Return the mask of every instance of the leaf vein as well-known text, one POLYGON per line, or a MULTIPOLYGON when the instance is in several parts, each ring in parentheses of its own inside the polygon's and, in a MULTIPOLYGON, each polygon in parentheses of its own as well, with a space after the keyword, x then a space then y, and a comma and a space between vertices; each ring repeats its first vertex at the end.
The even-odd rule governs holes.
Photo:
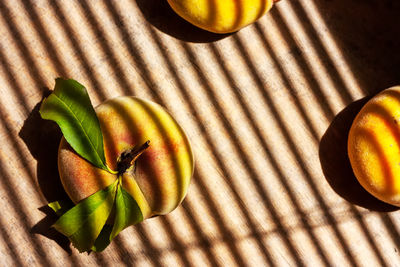
POLYGON ((103 161, 100 155, 99 155, 95 145, 92 142, 92 141, 82 124, 83 122, 84 121, 80 121, 78 117, 76 115, 73 109, 58 96, 55 93, 54 95, 55 97, 60 100, 61 103, 65 105, 68 109, 69 110, 70 110, 74 117, 75 118, 77 119, 79 123, 78 124, 82 130, 89 141, 89 142, 91 146, 95 152, 96 157, 105 165, 105 161, 104 163, 103 161))

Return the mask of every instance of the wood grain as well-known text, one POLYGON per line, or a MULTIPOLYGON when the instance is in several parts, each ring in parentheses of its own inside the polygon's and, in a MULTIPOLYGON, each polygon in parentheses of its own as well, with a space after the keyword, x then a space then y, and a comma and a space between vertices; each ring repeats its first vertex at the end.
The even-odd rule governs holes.
POLYGON ((397 208, 381 203, 364 192, 355 180, 348 162, 345 145, 349 125, 364 102, 356 101, 400 82, 400 31, 399 24, 400 2, 387 0, 356 1, 336 0, 283 0, 256 23, 236 33, 225 35, 215 35, 195 28, 175 15, 164 0, 115 0, 94 1, 0 0, 0 203, 2 207, 0 222, 0 266, 315 266, 399 266, 400 214, 397 208), (76 79, 87 87, 95 104, 119 95, 134 95, 155 101, 165 106, 184 128, 192 142, 196 159, 196 171, 186 199, 178 209, 166 216, 153 218, 123 231, 104 253, 80 254, 70 246, 68 240, 49 228, 56 218, 44 205, 63 196, 57 172, 56 157, 60 133, 56 126, 39 118, 38 105, 54 86, 54 79, 61 76, 76 79))

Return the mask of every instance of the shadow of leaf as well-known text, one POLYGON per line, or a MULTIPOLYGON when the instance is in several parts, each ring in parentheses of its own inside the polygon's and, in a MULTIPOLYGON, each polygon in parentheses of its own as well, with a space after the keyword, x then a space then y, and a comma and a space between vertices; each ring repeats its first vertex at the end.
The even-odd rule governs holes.
POLYGON ((51 227, 57 220, 58 218, 52 209, 46 205, 46 206, 41 207, 38 209, 47 215, 35 225, 32 228, 30 232, 34 234, 39 234, 44 236, 54 241, 65 251, 70 255, 72 254, 72 250, 70 246, 70 242, 68 238, 55 230, 55 229, 51 227))
MULTIPOLYGON (((24 142, 28 148, 31 154, 37 161, 37 177, 40 188, 43 195, 48 202, 56 201, 56 200, 68 198, 63 188, 59 177, 57 165, 58 146, 62 136, 62 134, 57 125, 53 122, 42 119, 39 113, 41 102, 41 100, 33 109, 28 117, 24 122, 23 126, 19 132, 19 136, 24 142)), ((44 95, 43 99, 51 93, 51 91, 47 89, 44 95)))
MULTIPOLYGON (((53 122, 42 119, 39 113, 40 106, 42 101, 40 101, 33 109, 25 121, 19 133, 19 137, 23 140, 32 155, 37 161, 37 179, 41 192, 47 201, 51 202, 62 199, 69 199, 63 188, 59 177, 57 165, 58 146, 62 135, 57 125, 53 122)), ((68 253, 71 254, 71 250, 69 247, 70 241, 50 226, 58 219, 55 213, 47 205, 38 209, 47 215, 31 229, 31 233, 43 235, 53 240, 68 253)), ((52 92, 46 88, 43 95, 43 99, 52 92)))

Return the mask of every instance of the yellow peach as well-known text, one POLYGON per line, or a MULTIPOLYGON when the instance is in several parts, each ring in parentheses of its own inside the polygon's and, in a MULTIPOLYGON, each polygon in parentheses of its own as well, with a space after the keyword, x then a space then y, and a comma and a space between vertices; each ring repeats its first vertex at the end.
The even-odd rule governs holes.
POLYGON ((396 86, 385 90, 374 97, 363 107, 356 117, 350 129, 348 140, 348 153, 352 168, 355 175, 362 186, 370 193, 377 198, 385 202, 393 205, 400 206, 400 86, 396 86))
MULTIPOLYGON (((107 165, 113 170, 117 170, 117 165, 122 153, 134 147, 138 147, 149 140, 151 145, 138 157, 133 166, 122 173, 122 187, 129 192, 138 204, 145 218, 168 213, 177 207, 185 196, 194 170, 194 160, 190 144, 187 137, 182 129, 174 119, 159 104, 133 97, 119 97, 107 101, 95 108, 103 135, 104 147, 107 165)), ((95 167, 77 154, 63 138, 60 144, 58 162, 61 181, 68 195, 76 203, 111 184, 118 176, 95 167)))
POLYGON ((277 0, 198 0, 168 0, 168 2, 174 11, 183 18, 194 25, 205 30, 216 33, 228 33, 236 31, 256 21, 268 11, 277 0))

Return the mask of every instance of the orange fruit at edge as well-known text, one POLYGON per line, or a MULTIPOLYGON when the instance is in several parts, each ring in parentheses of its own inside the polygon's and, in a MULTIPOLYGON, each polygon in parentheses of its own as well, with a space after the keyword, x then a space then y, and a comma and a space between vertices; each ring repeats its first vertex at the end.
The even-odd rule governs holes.
POLYGON ((348 138, 348 154, 353 171, 360 184, 370 193, 377 198, 385 202, 393 205, 400 206, 400 86, 396 86, 383 91, 368 101, 355 118, 351 127, 348 138))

